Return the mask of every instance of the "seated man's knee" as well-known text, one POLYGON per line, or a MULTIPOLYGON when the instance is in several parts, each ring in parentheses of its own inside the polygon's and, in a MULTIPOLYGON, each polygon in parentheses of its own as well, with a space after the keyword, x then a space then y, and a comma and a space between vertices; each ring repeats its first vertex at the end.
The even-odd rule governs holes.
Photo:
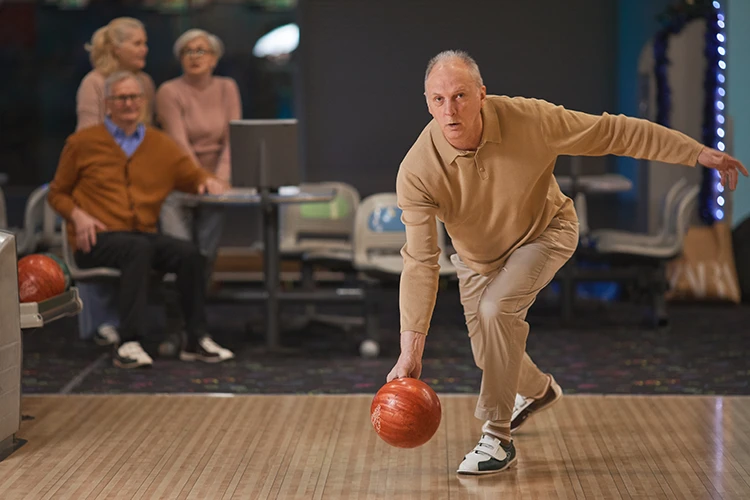
POLYGON ((134 237, 127 245, 127 259, 132 263, 145 263, 150 265, 153 259, 154 253, 154 248, 151 242, 144 238, 134 237))
POLYGON ((182 262, 190 263, 192 265, 202 264, 204 262, 205 258, 200 251, 198 245, 188 241, 179 241, 175 248, 179 255, 182 262))

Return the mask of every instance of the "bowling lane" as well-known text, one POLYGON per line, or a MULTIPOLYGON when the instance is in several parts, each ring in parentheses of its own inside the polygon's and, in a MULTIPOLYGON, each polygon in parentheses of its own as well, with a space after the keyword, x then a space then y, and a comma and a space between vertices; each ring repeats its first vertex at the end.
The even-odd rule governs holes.
POLYGON ((750 485, 745 464, 750 462, 750 446, 745 425, 750 415, 750 398, 698 396, 569 396, 539 416, 514 437, 519 453, 519 463, 509 471, 485 477, 456 475, 456 466, 478 439, 481 424, 473 416, 476 396, 440 394, 444 417, 434 437, 420 448, 404 449, 389 446, 374 432, 370 419, 371 396, 217 395, 109 395, 25 396, 21 411, 36 418, 22 422, 18 437, 29 441, 0 464, 1 498, 107 499, 120 498, 216 498, 361 500, 392 500, 532 498, 681 498, 750 499, 750 485), (695 456, 709 458, 696 463, 695 456))

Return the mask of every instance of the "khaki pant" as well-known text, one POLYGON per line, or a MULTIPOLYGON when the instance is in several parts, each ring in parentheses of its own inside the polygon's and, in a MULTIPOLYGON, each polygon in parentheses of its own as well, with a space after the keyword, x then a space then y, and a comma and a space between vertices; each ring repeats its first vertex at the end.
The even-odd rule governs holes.
POLYGON ((516 393, 529 397, 541 396, 549 380, 536 366, 525 352, 529 326, 526 320, 527 313, 539 293, 554 277, 557 272, 573 254, 578 242, 578 223, 555 217, 541 235, 514 251, 501 269, 489 275, 480 275, 471 270, 463 263, 457 254, 450 257, 457 270, 461 298, 475 362, 483 372, 480 393, 475 414, 478 419, 498 421, 502 424, 510 424, 516 393))

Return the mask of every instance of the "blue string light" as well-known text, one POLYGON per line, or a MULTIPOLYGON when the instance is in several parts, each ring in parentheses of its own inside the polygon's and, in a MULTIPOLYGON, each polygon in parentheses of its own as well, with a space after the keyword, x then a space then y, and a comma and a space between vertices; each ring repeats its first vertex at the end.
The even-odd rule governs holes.
MULTIPOLYGON (((669 128, 671 111, 671 94, 668 80, 667 69, 669 63, 667 52, 670 36, 679 33, 689 21, 702 18, 706 20, 706 29, 704 54, 708 62, 704 82, 704 103, 702 127, 702 143, 722 151, 726 149, 725 139, 726 133, 725 125, 726 73, 726 44, 725 17, 719 1, 715 0, 711 2, 698 2, 670 8, 662 18, 663 27, 654 37, 655 74, 657 90, 657 122, 669 128)), ((703 168, 698 209, 703 222, 710 225, 725 218, 725 200, 719 174, 716 170, 703 168)))
MULTIPOLYGON (((706 37, 707 42, 705 50, 708 64, 705 86, 707 108, 704 113, 704 129, 705 139, 704 143, 722 151, 726 149, 725 138, 726 134, 725 123, 726 73, 726 43, 725 18, 719 1, 713 1, 707 22, 706 37)), ((723 220, 725 216, 725 199, 723 195, 724 189, 721 185, 719 172, 713 169, 705 169, 701 191, 706 202, 701 211, 702 218, 709 223, 719 220, 723 220)))

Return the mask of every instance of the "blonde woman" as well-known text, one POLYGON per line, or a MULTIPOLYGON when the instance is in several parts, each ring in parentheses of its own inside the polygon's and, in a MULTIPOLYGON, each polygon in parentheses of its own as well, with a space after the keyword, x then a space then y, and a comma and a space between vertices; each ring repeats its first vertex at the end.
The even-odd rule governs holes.
POLYGON ((155 86, 151 77, 143 71, 148 51, 146 31, 141 21, 128 17, 119 17, 95 32, 90 42, 85 47, 90 54, 90 60, 93 68, 83 79, 78 89, 76 98, 77 120, 76 131, 102 123, 105 116, 104 82, 107 77, 116 71, 125 70, 135 73, 139 79, 144 89, 145 97, 143 123, 150 124, 153 113, 153 105, 155 86))
MULTIPOLYGON (((201 29, 191 29, 182 34, 174 44, 174 55, 180 61, 183 72, 181 76, 163 83, 156 94, 156 117, 163 129, 193 158, 196 163, 228 184, 231 180, 229 137, 229 121, 241 118, 241 98, 237 84, 233 79, 214 75, 215 68, 224 51, 220 38, 201 29)), ((182 209, 172 196, 164 203, 161 217, 163 232, 184 239, 191 239, 191 225, 196 225, 199 249, 208 257, 209 269, 216 255, 223 225, 223 214, 220 209, 211 210, 205 206, 199 213, 197 220, 192 220, 190 211, 182 209)))

